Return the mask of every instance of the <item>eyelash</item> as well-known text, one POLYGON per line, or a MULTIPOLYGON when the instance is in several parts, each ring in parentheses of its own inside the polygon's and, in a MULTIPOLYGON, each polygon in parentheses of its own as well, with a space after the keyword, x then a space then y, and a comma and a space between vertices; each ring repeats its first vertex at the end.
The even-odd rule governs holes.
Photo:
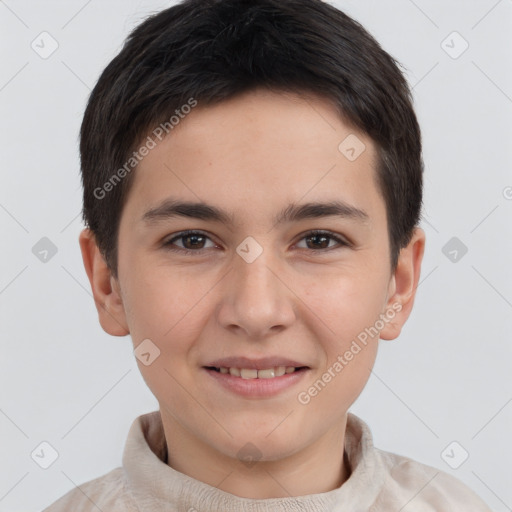
MULTIPOLYGON (((173 242, 191 235, 199 235, 211 240, 210 237, 201 231, 188 230, 182 232, 163 243, 163 247, 167 250, 184 254, 192 254, 196 255, 200 254, 207 249, 202 248, 194 250, 173 246, 173 242)), ((310 249, 306 248, 307 251, 320 252, 325 252, 344 247, 350 247, 351 245, 349 242, 339 237, 330 231, 320 230, 311 230, 303 235, 299 242, 309 237, 323 235, 333 240, 339 244, 338 247, 333 247, 322 249, 310 249)))

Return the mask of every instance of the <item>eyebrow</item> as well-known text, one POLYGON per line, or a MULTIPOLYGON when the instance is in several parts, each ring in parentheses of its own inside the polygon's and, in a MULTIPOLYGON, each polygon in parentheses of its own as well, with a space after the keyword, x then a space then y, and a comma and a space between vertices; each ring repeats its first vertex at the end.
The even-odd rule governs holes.
MULTIPOLYGON (((142 215, 141 220, 147 224, 152 224, 178 217, 184 217, 217 222, 232 226, 236 224, 233 215, 215 206, 200 202, 179 201, 169 198, 155 207, 148 210, 142 215)), ((321 203, 316 201, 303 204, 291 203, 275 216, 273 220, 274 225, 290 222, 295 222, 306 219, 327 217, 334 216, 351 219, 363 222, 369 220, 369 216, 365 211, 339 200, 321 203)))

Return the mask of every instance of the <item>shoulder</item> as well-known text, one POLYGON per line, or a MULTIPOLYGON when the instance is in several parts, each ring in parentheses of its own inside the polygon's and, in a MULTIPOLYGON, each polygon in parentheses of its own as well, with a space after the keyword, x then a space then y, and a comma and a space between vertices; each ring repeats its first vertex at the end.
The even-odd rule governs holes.
POLYGON ((111 512, 139 512, 134 503, 126 486, 126 482, 123 468, 119 467, 99 477, 79 485, 71 490, 46 508, 41 512, 93 512, 99 509, 111 512))
POLYGON ((384 484, 382 490, 377 499, 381 506, 386 505, 403 507, 404 512, 411 510, 426 512, 491 512, 491 510, 476 493, 456 478, 441 470, 421 463, 400 455, 388 452, 375 448, 376 456, 380 460, 384 473, 384 484))

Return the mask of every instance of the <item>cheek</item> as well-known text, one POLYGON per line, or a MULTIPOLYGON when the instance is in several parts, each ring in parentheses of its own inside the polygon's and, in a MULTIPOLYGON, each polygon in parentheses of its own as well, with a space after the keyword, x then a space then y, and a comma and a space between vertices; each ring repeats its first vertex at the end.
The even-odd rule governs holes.
POLYGON ((339 413, 348 409, 360 394, 369 378, 376 358, 380 332, 374 327, 378 320, 384 298, 384 286, 380 287, 378 293, 372 281, 341 278, 331 280, 328 289, 317 284, 309 289, 308 295, 314 311, 321 321, 315 320, 312 326, 324 353, 321 366, 298 398, 301 404, 311 404, 313 409, 321 411, 327 422, 327 417, 334 421, 339 413))
POLYGON ((134 343, 146 338, 152 338, 166 344, 169 339, 176 338, 176 333, 185 326, 190 324, 190 318, 200 304, 202 299, 213 286, 214 280, 210 283, 208 277, 204 275, 199 279, 192 277, 178 268, 172 269, 161 265, 154 265, 148 257, 145 263, 141 257, 127 262, 130 271, 126 273, 124 286, 125 304, 130 330, 134 343))
POLYGON ((339 345, 356 336, 364 329, 373 325, 378 318, 386 299, 387 287, 387 281, 383 273, 372 272, 369 268, 364 271, 360 269, 349 268, 318 275, 313 278, 308 278, 304 285, 304 303, 314 311, 327 327, 336 340, 335 345, 339 345))
POLYGON ((149 347, 159 355, 148 366, 137 357, 137 364, 146 383, 156 397, 166 396, 177 407, 186 406, 186 397, 177 383, 193 383, 194 365, 197 358, 196 340, 200 339, 206 323, 210 317, 212 305, 210 292, 216 281, 205 276, 200 279, 192 279, 179 272, 163 271, 161 268, 153 273, 138 274, 138 281, 130 283, 129 309, 133 312, 129 322, 131 335, 137 356, 138 346, 145 340, 150 340, 149 347))
POLYGON ((187 395, 181 391, 180 383, 191 382, 193 371, 187 362, 191 359, 195 341, 200 337, 204 319, 208 317, 206 309, 208 305, 206 300, 200 301, 208 291, 204 286, 183 288, 184 284, 179 279, 167 278, 145 279, 144 286, 131 286, 136 293, 130 297, 130 310, 134 311, 130 319, 130 332, 136 354, 142 350, 137 348, 145 343, 157 354, 154 360, 147 366, 141 358, 137 357, 137 363, 143 379, 157 398, 166 397, 167 402, 177 408, 185 408, 187 404, 187 395))

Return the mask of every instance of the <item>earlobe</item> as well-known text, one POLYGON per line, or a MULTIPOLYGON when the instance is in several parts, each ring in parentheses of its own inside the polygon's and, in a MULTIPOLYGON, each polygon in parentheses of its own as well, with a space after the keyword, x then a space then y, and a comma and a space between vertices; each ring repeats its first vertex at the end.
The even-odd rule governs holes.
POLYGON ((413 306, 420 275, 422 259, 423 259, 425 244, 425 232, 420 228, 416 228, 408 245, 400 251, 398 262, 394 274, 390 283, 391 289, 384 314, 388 320, 385 325, 380 334, 380 338, 386 340, 391 340, 396 338, 400 333, 402 328, 409 316, 413 306))
POLYGON ((90 229, 85 229, 80 233, 79 240, 84 266, 89 279, 95 303, 98 312, 100 324, 105 332, 114 336, 124 336, 129 334, 124 307, 117 280, 112 275, 96 243, 94 235, 90 229))

